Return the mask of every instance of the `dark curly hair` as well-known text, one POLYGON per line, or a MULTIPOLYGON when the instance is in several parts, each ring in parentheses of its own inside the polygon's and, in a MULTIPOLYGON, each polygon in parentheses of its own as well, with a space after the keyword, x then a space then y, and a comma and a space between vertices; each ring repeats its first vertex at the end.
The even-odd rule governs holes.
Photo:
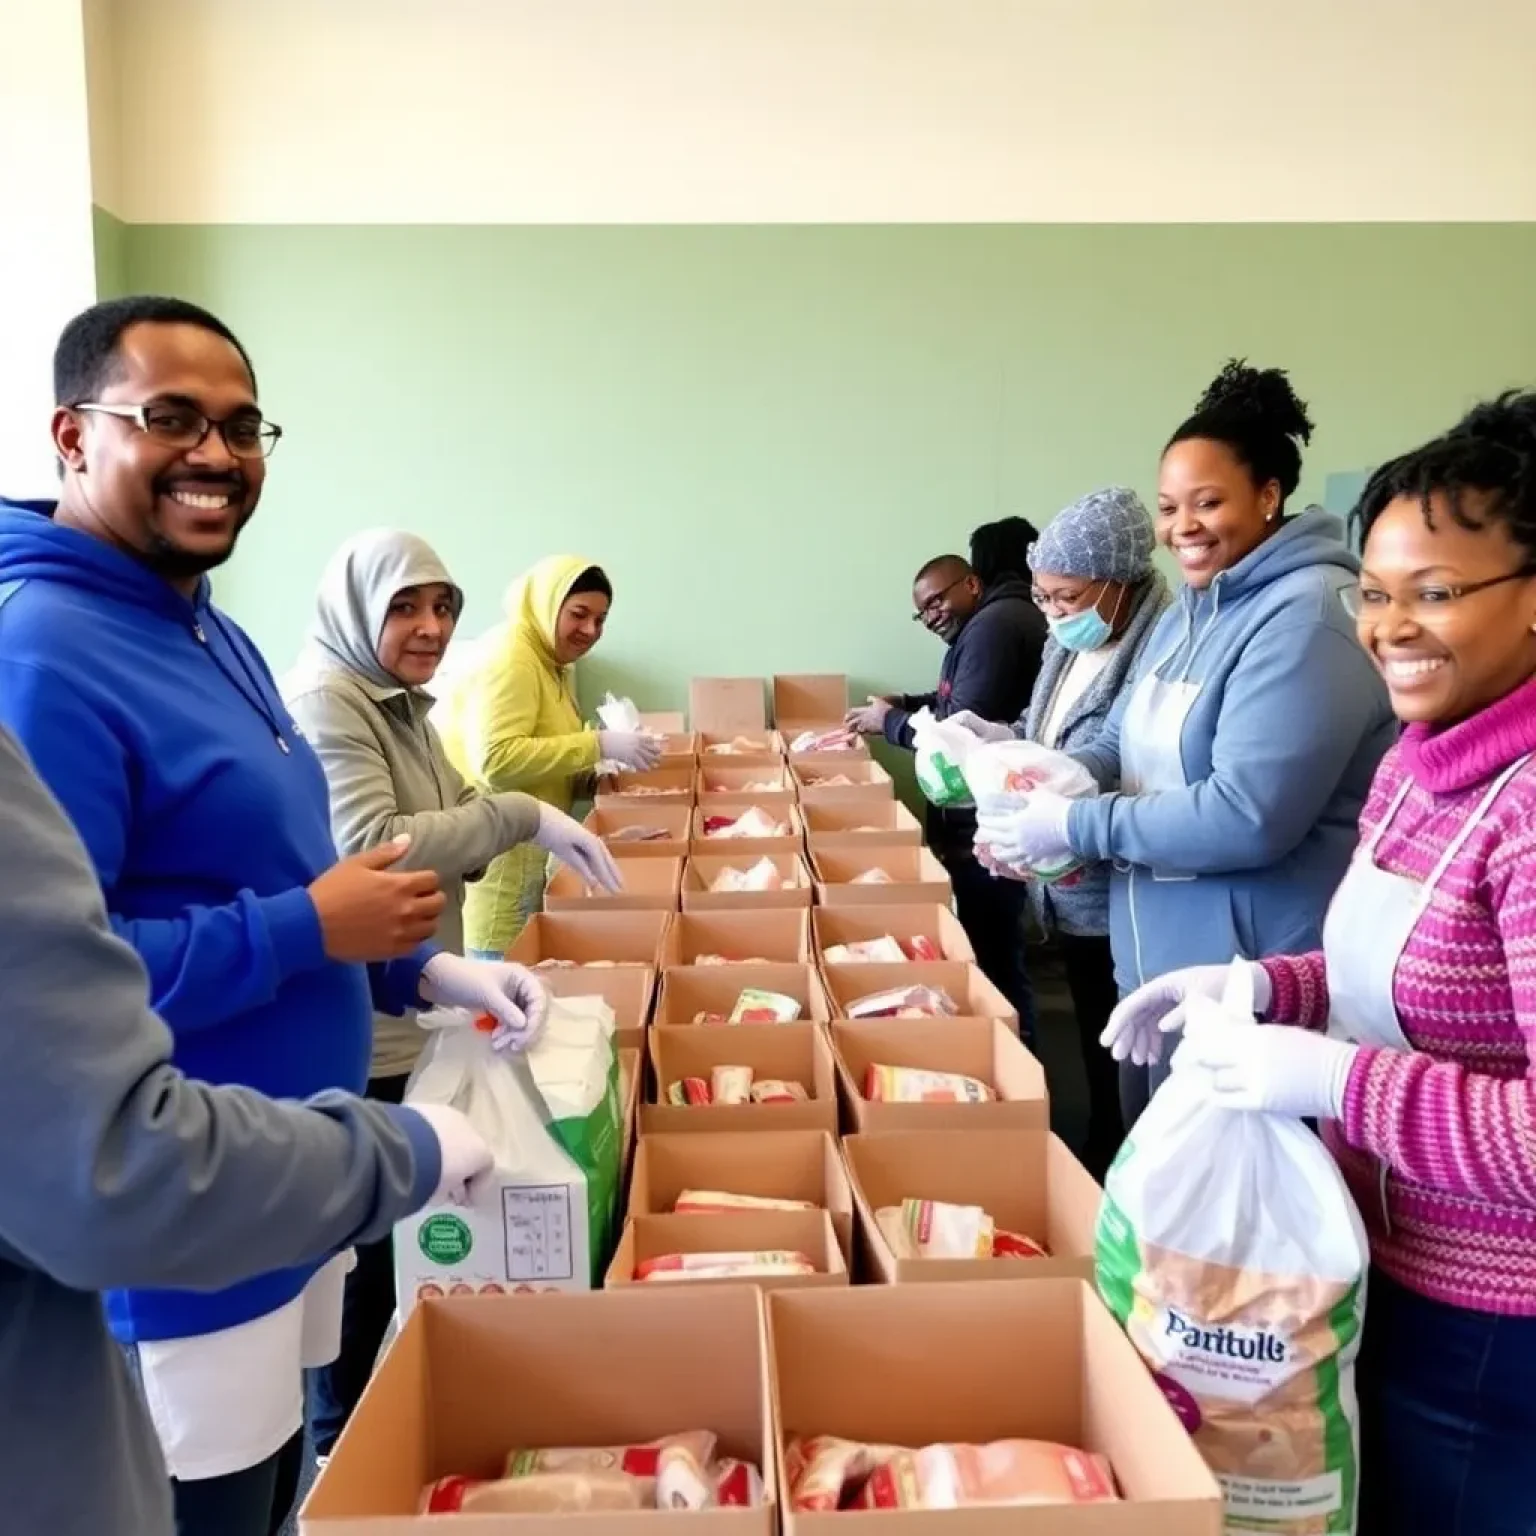
POLYGON ((1240 358, 1229 361, 1202 395, 1192 415, 1174 432, 1164 450, 1183 440, 1204 439, 1223 443, 1246 468, 1258 488, 1277 481, 1282 508, 1301 480, 1301 447, 1309 441, 1314 428, 1304 403, 1298 398, 1284 369, 1256 369, 1240 358))
POLYGON ((1387 506, 1396 499, 1416 500, 1427 527, 1434 528, 1433 498, 1438 497, 1450 518, 1468 530, 1480 530, 1500 522, 1532 563, 1536 566, 1536 392, 1509 391, 1474 407, 1449 432, 1379 467, 1370 477, 1350 518, 1362 542, 1387 506))

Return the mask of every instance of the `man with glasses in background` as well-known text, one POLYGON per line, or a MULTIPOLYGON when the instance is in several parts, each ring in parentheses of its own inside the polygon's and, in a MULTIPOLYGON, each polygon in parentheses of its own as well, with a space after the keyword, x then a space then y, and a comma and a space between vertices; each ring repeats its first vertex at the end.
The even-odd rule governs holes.
MULTIPOLYGON (((1031 599, 1028 579, 1012 570, 1002 570, 986 584, 964 557, 948 553, 927 561, 913 580, 913 618, 947 645, 936 690, 927 694, 872 697, 866 706, 850 711, 846 724, 863 734, 882 735, 895 747, 912 748, 911 714, 927 706, 939 720, 965 710, 990 720, 1015 720, 1025 711, 1040 666, 1047 630, 1046 621, 1031 599)), ((974 857, 975 814, 971 809, 926 807, 927 840, 952 877, 958 915, 977 954, 978 964, 1018 1011, 1025 1040, 1032 1038, 1034 1003, 1023 952, 1027 894, 1021 883, 994 879, 974 857)))
MULTIPOLYGON (((252 1087, 280 1100, 366 1087, 373 1010, 397 1014, 426 1001, 495 1015, 505 1037, 524 1038, 539 1027, 547 999, 535 979, 515 965, 470 962, 427 945, 444 900, 432 871, 411 872, 402 842, 337 862, 322 769, 283 705, 264 660, 246 634, 211 604, 207 573, 227 561, 260 499, 268 457, 282 434, 260 411, 251 361, 231 330, 207 312, 178 300, 148 297, 100 303, 68 323, 55 350, 52 437, 63 475, 59 503, 0 503, 0 715, 77 828, 101 882, 112 928, 135 949, 149 974, 151 1003, 174 1034, 174 1064, 192 1079, 252 1087)), ((265 1536, 281 1527, 293 1501, 302 1455, 302 1368, 335 1356, 346 1254, 321 1267, 301 1263, 208 1293, 135 1288, 106 1295, 111 1330, 133 1353, 171 1477, 179 1536, 265 1536)))

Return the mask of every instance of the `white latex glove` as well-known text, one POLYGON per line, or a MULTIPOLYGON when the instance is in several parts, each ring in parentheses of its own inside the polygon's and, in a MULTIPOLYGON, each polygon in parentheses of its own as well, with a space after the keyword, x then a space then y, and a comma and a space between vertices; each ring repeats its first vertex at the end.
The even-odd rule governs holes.
POLYGON ((963 710, 946 717, 945 724, 957 725, 984 742, 1001 742, 1015 739, 1015 733, 1010 726, 987 720, 969 710, 963 710))
MULTIPOLYGON (((1185 1005, 1192 996, 1219 1001, 1223 998, 1230 969, 1226 964, 1186 968, 1166 974, 1131 993, 1114 1009, 1099 1042, 1109 1049, 1115 1061, 1129 1060, 1140 1067, 1161 1060, 1163 1035, 1184 1029, 1185 1005)), ((1251 965, 1255 1006, 1262 1014, 1270 1005, 1272 990, 1267 971, 1259 964, 1251 965)))
POLYGON ((881 735, 892 706, 888 700, 870 695, 867 705, 849 710, 845 716, 844 724, 851 731, 864 735, 881 735))
POLYGON ((494 1161, 492 1150, 461 1112, 446 1105, 427 1104, 407 1106, 428 1123, 438 1141, 441 1159, 441 1171, 437 1187, 429 1203, 448 1201, 463 1204, 469 1182, 492 1168, 494 1161))
POLYGON ((602 759, 620 764, 623 768, 635 771, 644 771, 654 768, 660 760, 662 753, 661 737, 642 731, 632 732, 603 730, 598 732, 599 752, 602 759))
POLYGON ((1301 1118, 1341 1119, 1348 1076, 1360 1047, 1296 1027, 1218 1022, 1195 1017, 1185 1025, 1183 1042, 1173 1055, 1172 1069, 1180 1074, 1193 1073, 1213 1101, 1223 1107, 1301 1118))
POLYGON ((977 840, 973 844, 973 853, 980 865, 988 871, 994 878, 1011 880, 1016 882, 1025 883, 1034 878, 1028 870, 1014 869, 998 863, 987 847, 977 840))
POLYGON ((606 844, 569 815, 541 802, 539 806, 539 825, 532 841, 575 871, 586 885, 613 893, 622 889, 623 883, 619 868, 606 844))
POLYGON ((993 859, 1004 866, 1051 866, 1070 858, 1073 852, 1066 832, 1072 802, 1065 797, 1040 789, 1028 795, 1021 805, 1006 810, 978 808, 976 842, 987 846, 993 859))
POLYGON ((532 972, 522 966, 502 961, 479 961, 439 952, 424 966, 419 993, 428 1002, 494 1018, 498 1025, 491 1035, 492 1048, 505 1051, 525 1050, 541 1032, 549 1006, 549 994, 532 972))

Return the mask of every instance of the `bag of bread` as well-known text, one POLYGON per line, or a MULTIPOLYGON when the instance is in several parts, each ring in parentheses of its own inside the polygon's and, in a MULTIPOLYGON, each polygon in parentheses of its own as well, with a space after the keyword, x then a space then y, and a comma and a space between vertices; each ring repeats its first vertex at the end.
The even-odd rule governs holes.
MULTIPOLYGON (((1203 1094, 1192 1074, 1175 1071, 1150 1102, 1109 1173, 1096 1234, 1097 1286, 1190 1432, 1224 1491, 1226 1531, 1294 1536, 1352 1536, 1358 1487, 1358 1433, 1353 1375, 1364 1311, 1368 1249, 1360 1216, 1328 1151, 1303 1123, 1283 1117, 1220 1107, 1203 1094)), ((1223 1001, 1191 999, 1189 1014, 1220 1013, 1229 1029, 1269 1027, 1255 1022, 1250 968, 1234 965, 1223 1001)))

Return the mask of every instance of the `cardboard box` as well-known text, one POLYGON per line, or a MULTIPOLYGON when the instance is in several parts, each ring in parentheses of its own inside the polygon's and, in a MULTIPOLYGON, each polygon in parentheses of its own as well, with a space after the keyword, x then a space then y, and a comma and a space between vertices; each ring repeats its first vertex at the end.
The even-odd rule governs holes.
POLYGON ((641 729, 663 735, 676 735, 686 733, 686 721, 684 711, 663 711, 661 712, 641 712, 639 717, 641 729))
POLYGON ((825 804, 864 799, 892 799, 895 794, 893 778, 883 767, 872 759, 855 756, 838 756, 832 760, 809 765, 798 762, 790 768, 802 804, 825 804), (827 781, 845 778, 852 782, 832 783, 827 781))
POLYGON ((834 1020, 828 1027, 841 1092, 855 1130, 862 1133, 915 1130, 1026 1129, 1046 1127, 1050 1121, 1044 1069, 1006 1024, 996 1019, 931 1019, 834 1020), (962 1074, 984 1080, 999 1096, 996 1101, 978 1104, 902 1104, 868 1101, 862 1091, 870 1064, 916 1067, 962 1074))
POLYGON ((784 767, 785 755, 782 739, 775 730, 752 729, 732 732, 701 732, 698 736, 697 762, 702 767, 742 767, 757 766, 784 767))
POLYGON ((836 1017, 848 1017, 851 1004, 872 994, 897 987, 921 985, 944 990, 957 1006, 958 1014, 968 1017, 1002 1019, 1017 1033, 1018 1015, 1001 992, 973 962, 941 961, 935 962, 883 963, 857 962, 823 966, 836 1017))
POLYGON ((782 758, 743 762, 734 758, 712 760, 706 757, 700 760, 696 796, 701 804, 711 801, 741 806, 762 803, 765 809, 784 802, 793 803, 797 793, 782 758))
POLYGON ((583 966, 601 961, 659 968, 663 943, 672 917, 664 911, 610 911, 586 906, 580 910, 541 913, 533 915, 507 951, 506 959, 533 968, 546 960, 567 960, 583 966))
POLYGON ((685 763, 672 767, 658 768, 643 772, 625 773, 599 779, 594 800, 594 805, 600 808, 611 806, 645 807, 681 802, 691 805, 695 798, 695 772, 691 758, 685 763), (639 790, 652 791, 644 794, 633 792, 639 790))
POLYGON ((1084 1281, 1055 1279, 1014 1285, 868 1286, 773 1293, 766 1297, 775 1420, 782 1440, 816 1434, 917 1447, 938 1442, 984 1443, 1007 1438, 1039 1439, 1072 1445, 1108 1458, 1124 1503, 935 1512, 795 1514, 786 1487, 781 1494, 783 1536, 834 1536, 851 1520, 882 1532, 950 1532, 957 1536, 1221 1536, 1221 1493, 1193 1443, 1119 1327, 1084 1281))
POLYGON ((682 716, 680 712, 676 717, 680 728, 662 732, 662 762, 659 766, 682 766, 697 758, 699 750, 697 733, 681 729, 682 716))
POLYGON ((777 908, 769 909, 685 913, 674 917, 661 950, 663 967, 697 964, 703 956, 722 957, 731 964, 761 960, 774 963, 810 963, 810 911, 802 909, 777 908))
POLYGON ((791 768, 803 767, 814 772, 836 773, 839 764, 854 761, 868 761, 872 757, 867 742, 863 737, 853 737, 845 747, 816 750, 795 750, 794 744, 801 732, 810 731, 819 734, 840 729, 840 722, 807 722, 784 733, 787 763, 791 768))
POLYGON ((1102 1191, 1061 1140, 1041 1127, 1031 1130, 950 1130, 857 1134, 844 1139, 843 1150, 859 1213, 859 1247, 865 1274, 886 1283, 977 1279, 1032 1280, 1063 1277, 1094 1281, 1095 1228, 1102 1191), (911 1198, 982 1207, 998 1228, 1024 1235, 1046 1246, 1050 1256, 1036 1259, 898 1259, 876 1224, 875 1212, 911 1198))
POLYGON ((946 960, 975 962, 974 950, 957 917, 945 905, 914 905, 817 907, 812 914, 812 948, 819 961, 824 961, 825 951, 835 945, 874 940, 888 935, 902 941, 922 936, 935 943, 946 960))
POLYGON ((764 685, 762 678, 720 678, 701 677, 691 680, 689 694, 689 727, 704 735, 729 739, 738 734, 761 733, 768 727, 764 685))
POLYGON ((624 888, 615 893, 587 887, 575 871, 565 866, 558 868, 546 885, 545 906, 548 912, 585 910, 630 911, 660 910, 669 912, 677 909, 684 861, 677 858, 626 859, 622 869, 624 888))
POLYGON ((938 904, 949 907, 952 900, 952 884, 947 871, 927 847, 885 846, 869 849, 821 849, 814 863, 818 902, 823 905, 887 905, 938 904), (889 884, 853 884, 856 876, 878 867, 892 878, 889 884))
POLYGON ((667 1289, 749 1285, 765 1290, 845 1286, 850 1282, 846 1262, 826 1210, 740 1212, 706 1216, 648 1215, 632 1218, 626 1225, 604 1280, 605 1290, 635 1286, 644 1294, 667 1289), (633 1277, 639 1262, 670 1253, 749 1252, 782 1249, 804 1254, 816 1268, 816 1274, 640 1284, 633 1277))
POLYGON ((848 710, 848 681, 845 674, 775 674, 772 679, 773 722, 783 734, 787 724, 801 730, 822 722, 841 724, 848 710))
POLYGON ((813 885, 809 869, 798 853, 756 854, 739 850, 732 856, 694 854, 690 858, 683 873, 681 899, 684 913, 707 911, 762 910, 787 907, 807 909, 811 906, 813 885), (710 886, 728 868, 745 870, 767 856, 787 883, 782 889, 769 891, 713 891, 710 886))
POLYGON ((643 1137, 636 1152, 628 1205, 630 1217, 671 1213, 679 1195, 689 1190, 807 1201, 828 1212, 845 1260, 852 1257, 853 1198, 845 1164, 836 1139, 822 1131, 766 1131, 722 1132, 705 1137, 685 1135, 656 1135, 643 1137))
POLYGON ((810 1022, 783 1025, 742 1027, 656 1026, 649 1032, 652 1069, 651 1095, 640 1109, 640 1135, 755 1130, 837 1130, 836 1078, 830 1048, 821 1027, 810 1022), (756 1079, 798 1080, 812 1096, 808 1101, 784 1104, 676 1106, 661 1102, 670 1083, 689 1077, 709 1078, 717 1065, 750 1065, 756 1079))
POLYGON ((621 1233, 628 1206, 638 1139, 638 1112, 641 1086, 644 1074, 645 1056, 643 1048, 619 1050, 620 1092, 622 1109, 620 1195, 615 1223, 615 1239, 621 1233))
POLYGON ((686 858, 692 827, 692 805, 680 800, 658 800, 654 803, 607 799, 588 813, 582 824, 602 839, 616 858, 686 858), (665 829, 667 837, 641 841, 615 836, 626 828, 665 829))
POLYGON ((579 966, 571 968, 553 968, 538 972, 539 979, 551 994, 558 997, 599 996, 614 1010, 616 1029, 616 1047, 620 1050, 643 1049, 656 989, 657 974, 646 966, 626 965, 610 967, 579 966))
POLYGON ((752 861, 765 854, 800 854, 804 845, 804 829, 797 806, 791 797, 763 795, 754 797, 708 796, 700 799, 694 811, 690 854, 708 856, 734 852, 751 857, 752 861), (788 832, 778 836, 725 838, 706 836, 705 829, 708 819, 718 816, 737 818, 754 805, 760 805, 761 809, 789 828, 788 832))
POLYGON ((665 1536, 683 1525, 698 1536, 775 1536, 777 1495, 760 1292, 741 1285, 730 1288, 653 1287, 579 1296, 545 1296, 428 1303, 416 1309, 385 1358, 298 1517, 301 1536, 398 1536, 452 1529, 454 1521, 416 1515, 424 1486, 444 1475, 495 1477, 513 1448, 641 1443, 681 1429, 706 1428, 719 1435, 719 1454, 752 1460, 763 1468, 767 1498, 763 1507, 688 1513, 638 1512, 615 1516, 484 1516, 467 1519, 466 1527, 486 1536, 553 1536, 572 1520, 594 1536, 622 1529, 636 1536, 665 1536), (626 1382, 644 1383, 644 1390, 615 1390, 614 1365, 621 1360, 626 1382), (709 1370, 678 1370, 685 1357, 709 1362, 709 1370))
MULTIPOLYGON (((656 1015, 657 1024, 692 1025, 700 1012, 729 1014, 743 990, 750 987, 770 991, 794 998, 801 1006, 801 1020, 826 1021, 830 1016, 828 1002, 815 967, 807 963, 756 964, 685 966, 665 970, 656 1015)), ((745 1027, 782 1027, 777 1024, 745 1027)))
POLYGON ((910 810, 898 800, 860 799, 830 803, 812 803, 801 806, 810 853, 845 848, 860 851, 894 845, 919 846, 923 840, 923 827, 910 810))

